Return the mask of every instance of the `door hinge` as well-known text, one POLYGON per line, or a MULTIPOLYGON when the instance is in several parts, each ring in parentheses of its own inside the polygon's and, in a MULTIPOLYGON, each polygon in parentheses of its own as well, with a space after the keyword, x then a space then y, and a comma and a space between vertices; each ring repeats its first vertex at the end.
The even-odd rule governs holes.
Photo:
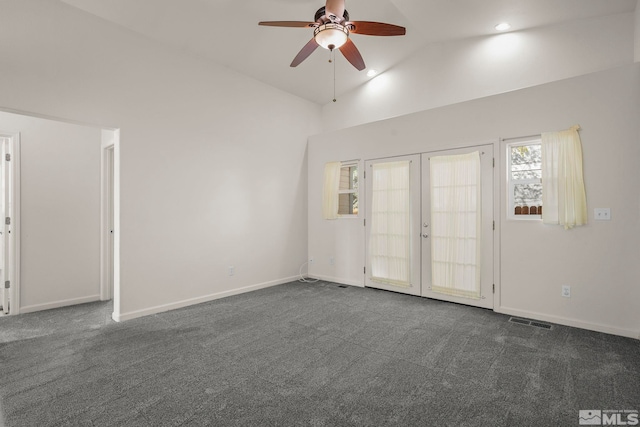
POLYGON ((495 230, 495 219, 493 222, 493 230, 495 230))
POLYGON ((10 287, 10 281, 5 281, 4 287, 6 288, 4 289, 9 289, 10 287))
POLYGON ((366 217, 363 221, 363 226, 367 227, 366 226, 366 217))
POLYGON ((366 170, 364 170, 363 173, 363 179, 366 179, 366 170))
POLYGON ((363 273, 366 274, 366 267, 363 267, 363 273))
POLYGON ((6 217, 5 219, 5 223, 6 225, 10 225, 11 223, 11 219, 10 217, 6 217))
POLYGON ((8 161, 12 160, 11 159, 11 154, 7 153, 5 156, 5 160, 8 161))
POLYGON ((492 287, 492 291, 495 295, 495 284, 494 283, 492 287))
POLYGON ((493 159, 493 166, 495 169, 495 156, 493 159))

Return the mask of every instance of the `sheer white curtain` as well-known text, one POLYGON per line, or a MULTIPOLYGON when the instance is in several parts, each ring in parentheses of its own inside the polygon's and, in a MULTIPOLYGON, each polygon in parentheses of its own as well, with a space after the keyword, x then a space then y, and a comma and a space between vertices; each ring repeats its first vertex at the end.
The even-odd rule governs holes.
POLYGON ((542 219, 544 224, 562 225, 567 229, 587 223, 588 215, 585 190, 583 178, 582 151, 581 143, 578 131, 580 127, 576 125, 565 131, 542 133, 541 145, 542 149, 542 160, 543 208, 542 219))
POLYGON ((325 164, 324 175, 324 180, 322 202, 323 219, 338 219, 339 197, 339 188, 340 176, 341 162, 330 162, 325 164))
POLYGON ((443 294, 476 299, 480 299, 481 199, 481 164, 479 151, 468 154, 430 157, 431 222, 432 290, 443 294))
POLYGON ((369 253, 372 271, 372 280, 382 283, 403 286, 410 286, 411 280, 411 269, 410 261, 411 253, 410 244, 411 240, 410 235, 411 206, 410 195, 410 161, 405 161, 373 164, 371 180, 372 190, 370 236, 370 244, 369 253))

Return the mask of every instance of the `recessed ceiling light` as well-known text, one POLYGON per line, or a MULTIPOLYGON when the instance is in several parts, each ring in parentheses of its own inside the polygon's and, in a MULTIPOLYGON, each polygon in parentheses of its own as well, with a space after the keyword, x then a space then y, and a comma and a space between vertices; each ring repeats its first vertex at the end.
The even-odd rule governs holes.
POLYGON ((370 69, 367 73, 368 78, 369 77, 373 77, 377 75, 378 73, 378 71, 374 69, 370 69))
POLYGON ((495 29, 498 31, 505 31, 510 29, 511 27, 512 26, 508 23, 504 22, 505 23, 501 23, 495 26, 495 29))

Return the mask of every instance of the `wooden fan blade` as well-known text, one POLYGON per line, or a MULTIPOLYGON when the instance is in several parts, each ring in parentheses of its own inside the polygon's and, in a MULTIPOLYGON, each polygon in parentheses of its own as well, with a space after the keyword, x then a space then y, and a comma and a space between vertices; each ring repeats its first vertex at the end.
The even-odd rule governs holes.
POLYGON ((349 39, 347 39, 346 43, 341 47, 339 49, 345 57, 354 67, 360 71, 366 68, 364 61, 359 51, 353 42, 349 39))
POLYGON ((376 36, 400 36, 406 34, 406 29, 407 28, 391 24, 367 21, 353 21, 345 24, 351 33, 376 36))
POLYGON ((301 50, 294 59, 290 65, 292 67, 296 67, 315 51, 318 46, 319 46, 315 40, 315 38, 312 38, 301 50))
POLYGON ((262 21, 258 23, 258 25, 267 26, 286 27, 303 28, 314 27, 318 25, 316 22, 291 21, 262 21))

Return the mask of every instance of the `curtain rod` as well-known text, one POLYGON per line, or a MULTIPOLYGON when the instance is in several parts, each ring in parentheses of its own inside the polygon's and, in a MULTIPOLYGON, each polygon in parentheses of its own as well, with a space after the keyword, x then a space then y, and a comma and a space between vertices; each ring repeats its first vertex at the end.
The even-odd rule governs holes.
POLYGON ((522 136, 506 138, 502 138, 501 141, 506 141, 522 139, 535 138, 540 138, 541 136, 541 134, 536 134, 532 135, 522 136))

